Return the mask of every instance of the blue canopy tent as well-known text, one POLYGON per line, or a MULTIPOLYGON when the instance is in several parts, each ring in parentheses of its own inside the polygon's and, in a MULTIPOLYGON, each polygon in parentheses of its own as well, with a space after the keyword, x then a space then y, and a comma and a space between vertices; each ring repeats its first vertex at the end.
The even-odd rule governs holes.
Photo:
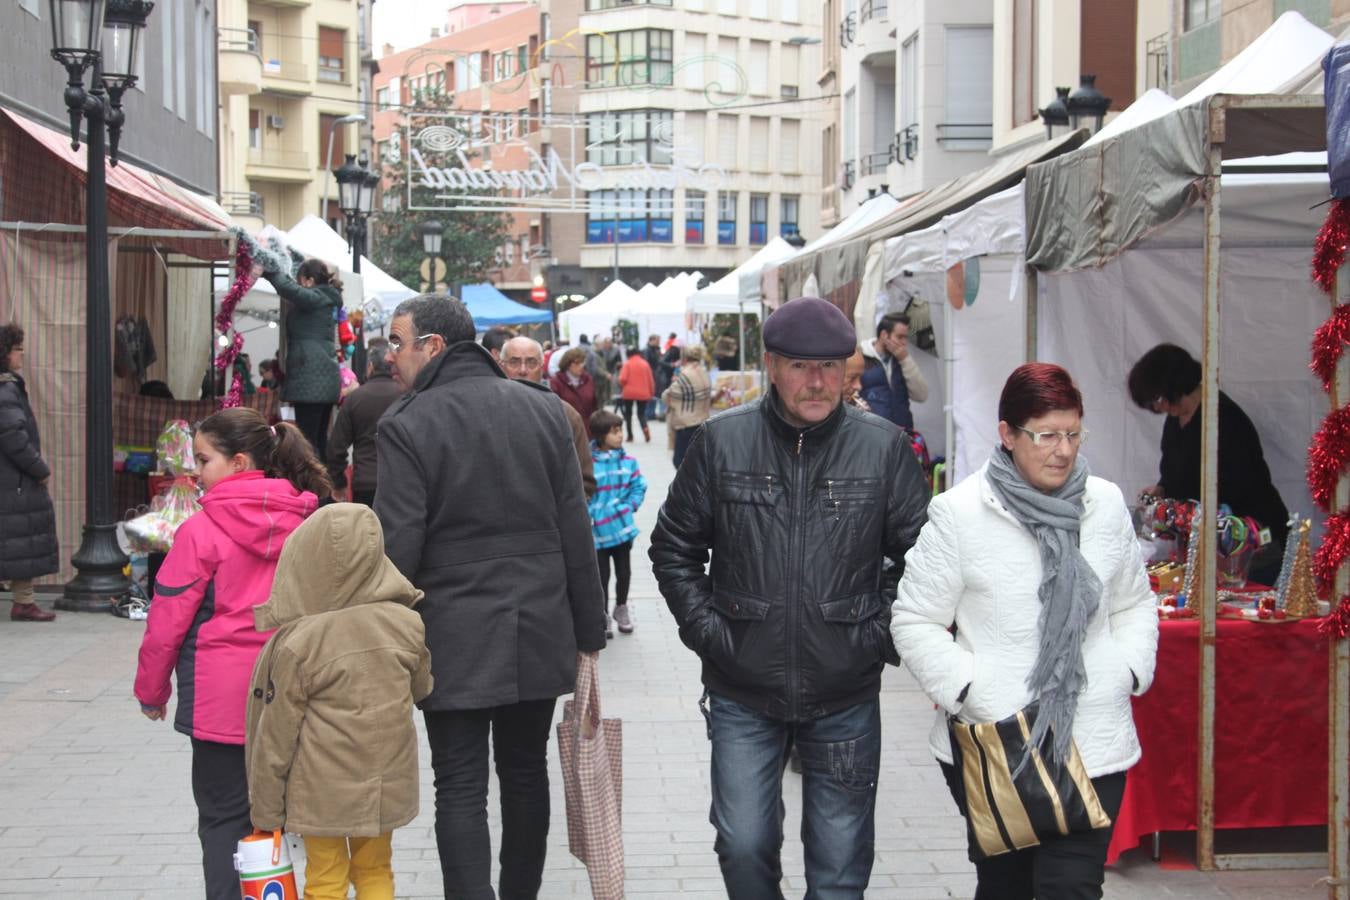
POLYGON ((498 325, 549 323, 553 320, 550 310, 538 310, 518 303, 505 296, 490 283, 462 286, 461 297, 473 317, 476 330, 481 332, 498 325))

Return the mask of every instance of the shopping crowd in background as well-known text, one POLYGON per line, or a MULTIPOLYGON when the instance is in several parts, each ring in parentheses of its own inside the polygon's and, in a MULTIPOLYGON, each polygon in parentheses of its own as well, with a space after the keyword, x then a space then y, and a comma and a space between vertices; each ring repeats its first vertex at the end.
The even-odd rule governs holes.
MULTIPOLYGON (((1107 846, 1129 769, 1141 756, 1129 700, 1152 683, 1158 620, 1124 494, 1088 470, 1083 398, 1068 371, 1045 362, 1022 365, 1007 378, 998 406, 998 440, 983 468, 935 498, 911 444, 912 404, 926 401, 927 387, 908 351, 908 320, 888 315, 864 341, 836 306, 813 297, 789 301, 763 323, 763 398, 710 416, 711 385, 703 348, 652 335, 645 346, 620 347, 609 335, 554 348, 498 328, 478 338, 470 312, 455 298, 425 294, 398 305, 385 340, 370 342, 367 379, 337 410, 309 410, 307 421, 270 423, 252 408, 224 409, 197 425, 194 442, 203 509, 181 526, 159 575, 136 674, 135 695, 146 718, 164 720, 176 678, 175 728, 189 737, 207 898, 237 898, 234 844, 254 828, 293 830, 307 839, 306 897, 393 897, 392 832, 418 815, 416 707, 424 718, 434 778, 435 836, 447 898, 538 897, 550 824, 548 738, 559 698, 574 691, 579 663, 637 628, 629 600, 636 519, 649 485, 627 445, 664 415, 677 468, 650 539, 650 563, 683 642, 702 662, 701 709, 711 747, 711 824, 728 897, 782 898, 783 775, 791 757, 802 773, 802 845, 808 898, 862 898, 874 866, 876 784, 884 767, 879 691, 883 667, 903 663, 938 707, 929 745, 967 825, 980 898, 1100 898, 1107 846), (487 810, 490 757, 500 783, 500 880, 494 888, 487 810), (1022 827, 1066 783, 1057 830, 1022 827)), ((57 568, 46 468, 22 381, 22 330, 0 327, 0 489, 28 497, 22 509, 0 512, 0 576, 15 586, 14 620, 50 618, 31 602, 31 580, 57 568)), ((1196 380, 1173 350, 1156 350, 1130 378, 1132 395, 1169 416, 1162 478, 1184 478, 1196 380)), ((301 312, 328 307, 331 280, 302 268, 298 284, 277 284, 301 312)), ((746 352, 731 339, 713 347, 719 365, 746 352)))

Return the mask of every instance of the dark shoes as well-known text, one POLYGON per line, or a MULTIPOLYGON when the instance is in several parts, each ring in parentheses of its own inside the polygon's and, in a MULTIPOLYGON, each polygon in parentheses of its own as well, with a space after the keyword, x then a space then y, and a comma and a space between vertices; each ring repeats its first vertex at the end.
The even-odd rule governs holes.
POLYGON ((47 622, 53 621, 56 617, 54 613, 44 610, 35 603, 16 603, 11 606, 10 618, 14 621, 47 622))
POLYGON ((651 441, 651 433, 649 427, 643 426, 642 430, 644 435, 646 443, 651 441))

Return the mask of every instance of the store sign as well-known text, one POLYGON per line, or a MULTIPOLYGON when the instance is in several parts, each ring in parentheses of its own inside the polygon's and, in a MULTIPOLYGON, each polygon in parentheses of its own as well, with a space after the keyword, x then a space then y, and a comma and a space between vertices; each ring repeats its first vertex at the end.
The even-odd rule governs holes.
POLYGON ((531 144, 528 131, 522 136, 518 131, 527 118, 505 115, 420 114, 406 123, 400 145, 407 150, 407 209, 443 211, 492 209, 504 212, 587 213, 589 191, 669 191, 684 187, 714 193, 727 179, 722 166, 702 160, 701 148, 681 145, 671 127, 640 143, 621 133, 604 146, 622 148, 633 164, 606 167, 588 160, 587 127, 584 117, 549 116, 538 124, 548 129, 551 143, 531 144), (654 148, 667 163, 652 163, 642 157, 647 148, 654 148))

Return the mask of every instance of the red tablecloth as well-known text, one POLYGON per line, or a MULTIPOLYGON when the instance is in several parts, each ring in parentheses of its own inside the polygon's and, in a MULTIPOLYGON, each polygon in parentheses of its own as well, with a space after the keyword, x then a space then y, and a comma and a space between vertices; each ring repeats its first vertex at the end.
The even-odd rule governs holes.
MULTIPOLYGON (((1217 828, 1250 828, 1325 824, 1327 820, 1328 640, 1317 633, 1315 620, 1268 624, 1221 619, 1217 624, 1216 669, 1215 820, 1217 828)), ((1134 699, 1134 717, 1144 754, 1130 774, 1108 855, 1108 864, 1153 832, 1197 830, 1197 805, 1199 622, 1192 620, 1162 621, 1155 680, 1148 694, 1134 699)))

